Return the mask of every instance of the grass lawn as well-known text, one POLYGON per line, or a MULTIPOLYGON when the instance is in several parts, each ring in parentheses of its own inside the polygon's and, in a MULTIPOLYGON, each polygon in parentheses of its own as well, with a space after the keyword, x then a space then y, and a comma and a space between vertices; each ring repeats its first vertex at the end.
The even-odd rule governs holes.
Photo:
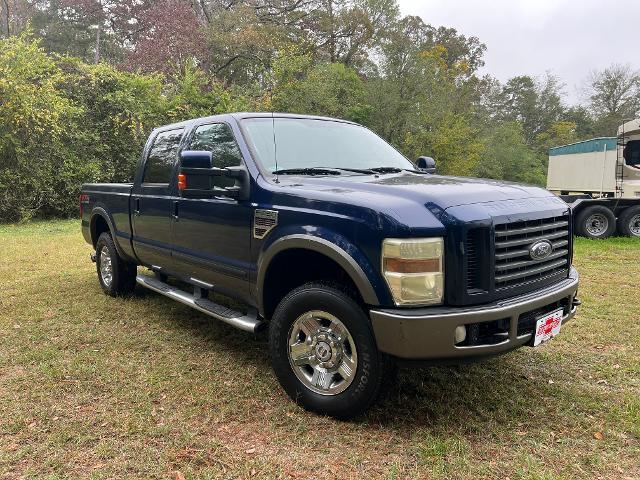
POLYGON ((537 349, 526 348, 479 364, 400 371, 397 387, 364 417, 345 423, 306 413, 290 401, 280 389, 270 369, 265 338, 243 333, 151 292, 139 291, 132 298, 114 299, 102 294, 77 220, 0 227, 0 479, 29 477, 162 478, 477 478, 541 479, 574 478, 639 479, 640 471, 640 240, 577 241, 575 262, 582 276, 580 294, 583 304, 578 315, 555 340, 537 349))

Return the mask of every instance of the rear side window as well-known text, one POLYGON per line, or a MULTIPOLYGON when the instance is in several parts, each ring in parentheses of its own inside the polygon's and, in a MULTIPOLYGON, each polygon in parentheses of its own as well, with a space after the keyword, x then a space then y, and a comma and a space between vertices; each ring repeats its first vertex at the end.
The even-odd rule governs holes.
MULTIPOLYGON (((213 166, 221 168, 233 166, 238 166, 242 164, 242 155, 239 148, 232 131, 227 124, 218 123, 216 124, 202 125, 196 129, 190 144, 189 150, 196 150, 211 151, 213 159, 213 166)), ((212 186, 225 187, 233 186, 235 182, 231 179, 222 177, 212 177, 212 186)), ((198 187, 204 188, 206 187, 198 185, 198 187)))
POLYGON ((145 166, 143 183, 164 184, 169 184, 173 168, 177 158, 177 153, 184 129, 179 129, 162 132, 157 135, 150 150, 145 166))

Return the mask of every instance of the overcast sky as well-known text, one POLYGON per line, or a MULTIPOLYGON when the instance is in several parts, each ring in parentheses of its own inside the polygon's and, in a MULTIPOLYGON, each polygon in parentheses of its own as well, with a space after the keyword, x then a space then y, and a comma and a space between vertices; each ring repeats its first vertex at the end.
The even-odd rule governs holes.
POLYGON ((634 69, 640 69, 640 0, 484 0, 398 0, 403 15, 419 15, 427 23, 437 26, 453 27, 466 36, 476 36, 488 47, 484 57, 486 65, 483 70, 503 81, 520 74, 540 76, 548 71, 559 76, 566 85, 565 90, 570 102, 582 100, 584 80, 593 69, 601 69, 613 63, 631 64, 634 69))

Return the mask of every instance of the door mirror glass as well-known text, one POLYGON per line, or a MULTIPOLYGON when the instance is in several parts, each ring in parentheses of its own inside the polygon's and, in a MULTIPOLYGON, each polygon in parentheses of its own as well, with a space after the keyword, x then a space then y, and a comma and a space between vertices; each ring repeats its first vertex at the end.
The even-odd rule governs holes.
POLYGON ((432 157, 422 156, 417 159, 417 168, 422 171, 432 174, 436 173, 436 162, 432 157))
POLYGON ((209 169, 213 167, 213 157, 211 151, 191 150, 186 150, 181 153, 181 168, 204 168, 209 169))

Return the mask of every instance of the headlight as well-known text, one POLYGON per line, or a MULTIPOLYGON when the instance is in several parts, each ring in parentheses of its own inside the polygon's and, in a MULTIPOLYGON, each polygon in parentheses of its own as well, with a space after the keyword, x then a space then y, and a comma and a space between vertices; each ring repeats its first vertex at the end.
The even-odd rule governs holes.
POLYGON ((444 260, 443 238, 425 238, 423 239, 384 239, 382 253, 382 271, 393 296, 396 305, 430 305, 439 304, 443 302, 444 282, 443 266, 444 260))

